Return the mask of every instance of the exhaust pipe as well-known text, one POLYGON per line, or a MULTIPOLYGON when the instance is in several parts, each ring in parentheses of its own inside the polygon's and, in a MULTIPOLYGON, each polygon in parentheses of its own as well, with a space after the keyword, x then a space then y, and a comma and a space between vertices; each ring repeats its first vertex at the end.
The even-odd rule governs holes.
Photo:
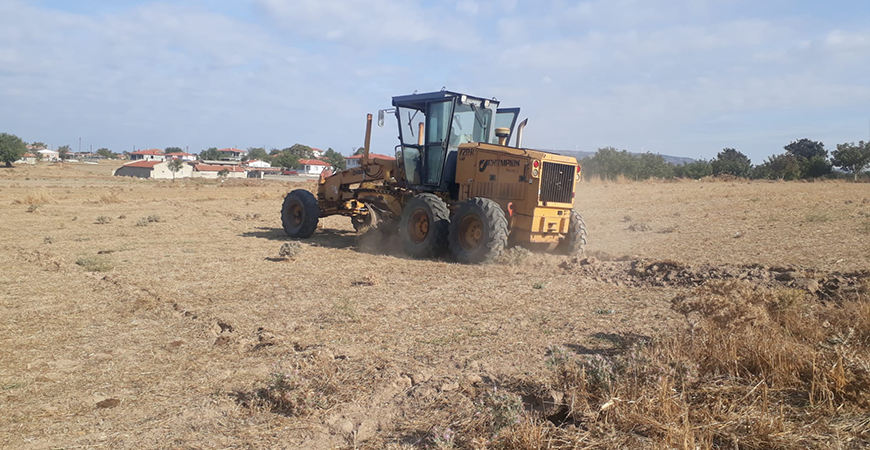
POLYGON ((362 161, 362 166, 368 166, 369 162, 369 156, 373 117, 372 114, 367 114, 367 121, 365 138, 364 145, 364 149, 362 161))
POLYGON ((517 131, 516 144, 516 148, 522 148, 523 132, 524 129, 528 122, 528 118, 525 118, 519 125, 517 131))

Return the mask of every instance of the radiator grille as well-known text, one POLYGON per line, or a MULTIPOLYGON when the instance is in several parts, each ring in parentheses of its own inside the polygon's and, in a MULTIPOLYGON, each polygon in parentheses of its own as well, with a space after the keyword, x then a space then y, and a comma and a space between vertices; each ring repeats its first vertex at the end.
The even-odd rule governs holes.
POLYGON ((572 165, 555 163, 544 162, 541 176, 540 195, 540 202, 573 203, 572 192, 576 168, 572 165))

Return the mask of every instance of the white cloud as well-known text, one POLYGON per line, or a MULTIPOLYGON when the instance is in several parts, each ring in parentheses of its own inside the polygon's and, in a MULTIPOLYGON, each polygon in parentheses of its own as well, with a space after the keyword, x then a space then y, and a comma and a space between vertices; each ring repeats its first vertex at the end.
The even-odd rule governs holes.
POLYGON ((479 5, 477 2, 469 0, 461 0, 456 3, 456 8, 457 12, 473 16, 478 14, 479 9, 479 5))

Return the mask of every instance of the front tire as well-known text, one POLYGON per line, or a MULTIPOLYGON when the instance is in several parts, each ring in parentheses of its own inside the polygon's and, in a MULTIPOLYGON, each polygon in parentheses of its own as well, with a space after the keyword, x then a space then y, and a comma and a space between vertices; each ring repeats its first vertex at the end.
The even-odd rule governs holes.
POLYGON ((292 238, 308 238, 313 234, 317 227, 320 215, 320 209, 317 201, 312 193, 303 189, 298 189, 288 193, 283 202, 281 215, 282 221, 282 225, 286 234, 292 238))
POLYGON ((456 212, 451 223, 448 237, 450 250, 457 262, 469 264, 489 263, 501 256, 507 246, 508 234, 508 223, 503 210, 495 201, 485 198, 473 198, 461 205, 456 212))
POLYGON ((443 200, 436 195, 427 193, 415 195, 404 207, 399 223, 400 236, 404 252, 408 255, 415 258, 429 258, 439 255, 445 250, 449 223, 449 211, 443 200))
POLYGON ((568 234, 561 240, 556 250, 567 255, 582 254, 585 250, 587 243, 587 232, 585 223, 580 215, 577 211, 573 210, 571 212, 568 234))

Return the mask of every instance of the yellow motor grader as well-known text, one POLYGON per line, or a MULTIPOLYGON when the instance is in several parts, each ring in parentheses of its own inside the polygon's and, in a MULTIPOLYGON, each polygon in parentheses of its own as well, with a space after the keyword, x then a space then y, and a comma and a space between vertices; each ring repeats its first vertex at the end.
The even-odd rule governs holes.
POLYGON ((285 198, 282 208, 282 224, 287 235, 294 238, 309 238, 316 230, 319 218, 334 215, 349 215, 356 230, 361 232, 373 228, 383 233, 398 233, 404 251, 410 256, 418 258, 432 257, 448 251, 456 261, 464 263, 484 263, 497 259, 510 243, 540 247, 569 254, 581 252, 586 245, 587 233, 581 216, 574 208, 576 186, 581 176, 581 167, 573 157, 522 148, 522 137, 527 118, 515 128, 520 108, 499 108, 499 101, 443 90, 438 92, 392 97, 393 108, 379 111, 378 124, 383 127, 385 114, 394 114, 399 124, 399 143, 396 147, 396 159, 369 156, 373 116, 367 115, 365 144, 359 166, 320 178, 316 196, 304 189, 293 190, 285 198), (509 146, 512 135, 516 135, 516 146, 509 146))

